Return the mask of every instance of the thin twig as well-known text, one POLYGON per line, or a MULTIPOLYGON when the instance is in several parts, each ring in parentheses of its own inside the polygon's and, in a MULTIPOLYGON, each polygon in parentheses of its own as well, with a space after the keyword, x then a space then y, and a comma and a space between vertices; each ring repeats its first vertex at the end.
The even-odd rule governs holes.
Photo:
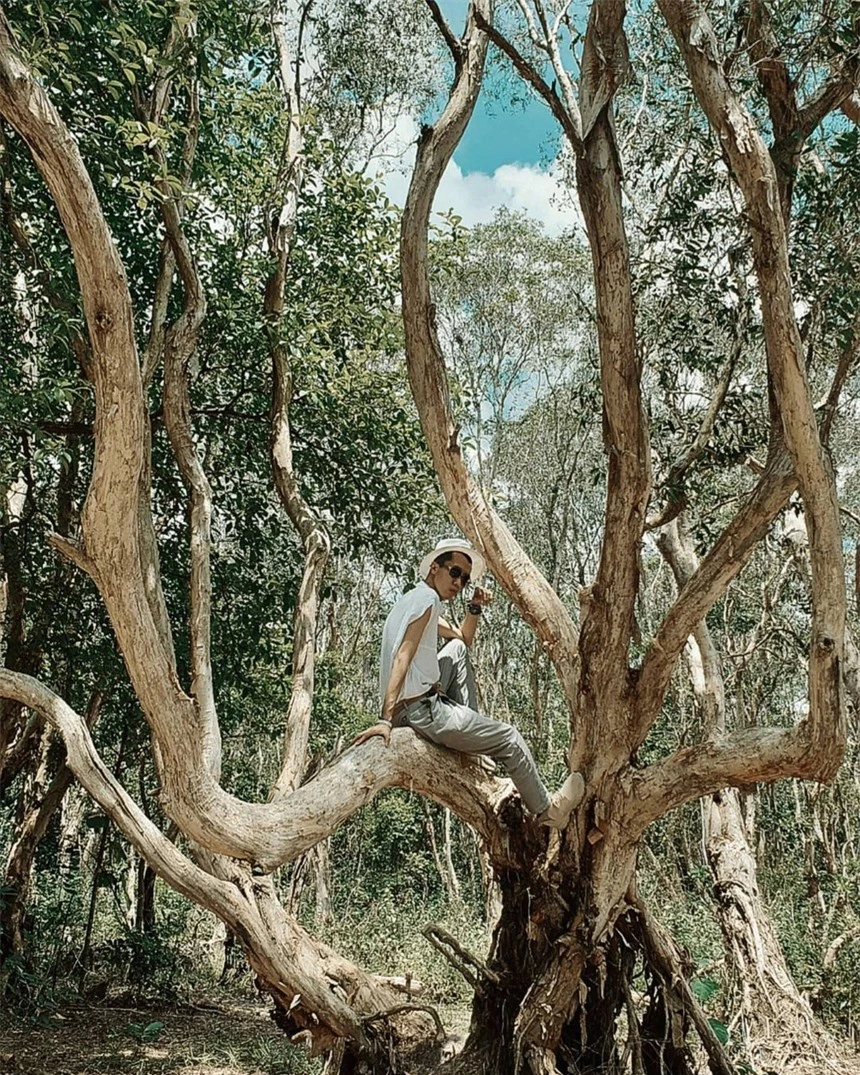
POLYGON ((498 975, 487 967, 485 963, 465 948, 454 937, 438 924, 431 924, 422 929, 422 934, 469 983, 477 992, 482 990, 482 979, 499 986, 500 980, 498 975), (477 975, 466 965, 468 964, 477 971, 477 975))
POLYGON ((436 0, 426 0, 432 19, 440 31, 457 65, 462 62, 463 54, 463 46, 461 40, 453 33, 436 0))
POLYGON ((437 1010, 430 1005, 409 1003, 396 1006, 382 1010, 364 1018, 362 1022, 365 1026, 374 1021, 405 1012, 416 1011, 422 1011, 431 1015, 436 1027, 436 1041, 439 1045, 447 1039, 447 1035, 437 1010))

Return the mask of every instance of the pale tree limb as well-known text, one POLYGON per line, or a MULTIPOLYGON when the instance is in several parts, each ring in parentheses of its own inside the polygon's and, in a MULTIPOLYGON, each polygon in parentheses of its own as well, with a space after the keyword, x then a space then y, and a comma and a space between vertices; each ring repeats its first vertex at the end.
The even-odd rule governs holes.
MULTIPOLYGON (((190 548, 189 619, 191 674, 191 695, 195 699, 202 728, 204 761, 216 780, 220 777, 221 739, 215 703, 211 655, 211 533, 212 499, 211 488, 198 453, 191 423, 190 386, 207 305, 198 269, 183 227, 181 201, 167 177, 168 163, 162 147, 155 142, 150 152, 160 171, 155 184, 161 195, 161 210, 170 247, 183 287, 183 310, 177 321, 166 330, 163 348, 164 374, 163 407, 165 426, 172 451, 189 497, 189 544, 190 548)), ((170 74, 184 47, 191 45, 197 31, 190 0, 179 0, 165 48, 164 73, 157 81, 149 109, 138 109, 142 121, 148 115, 159 123, 167 107, 174 87, 170 74)), ((183 148, 184 182, 189 180, 199 136, 199 99, 196 72, 190 67, 188 73, 186 136, 183 148)))
POLYGON ((303 175, 303 136, 299 100, 298 70, 291 61, 284 8, 275 5, 271 19, 273 34, 278 52, 282 90, 285 98, 287 129, 277 180, 277 205, 269 212, 268 241, 274 265, 265 287, 264 317, 273 373, 271 412, 271 457, 276 489, 288 516, 300 538, 304 551, 304 566, 293 619, 292 680, 281 765, 269 798, 278 800, 298 786, 305 769, 313 699, 316 647, 315 639, 321 583, 330 552, 330 539, 324 524, 303 495, 294 469, 289 411, 293 392, 292 366, 289 347, 283 338, 285 283, 298 211, 298 201, 303 175))
POLYGON ((172 247, 169 240, 165 238, 161 244, 159 254, 159 264, 153 298, 153 302, 147 343, 141 359, 141 375, 144 386, 148 387, 162 358, 166 334, 169 299, 175 273, 176 263, 172 247))
POLYGON ((849 375, 855 369, 860 351, 860 310, 854 319, 847 344, 839 353, 836 370, 826 399, 821 407, 820 433, 823 444, 828 444, 833 423, 837 414, 840 395, 849 375))
POLYGON ((391 1017, 393 1015, 409 1012, 424 1012, 430 1015, 433 1020, 436 1031, 435 1040, 436 1044, 443 1044, 447 1037, 443 1024, 437 1010, 430 1005, 417 1003, 400 1004, 384 1009, 365 1018, 362 1022, 366 1025, 372 1022, 391 1017))
POLYGON ((478 27, 492 22, 492 0, 471 0, 463 42, 464 54, 442 115, 432 127, 423 128, 401 226, 401 249, 402 306, 408 374, 424 433, 450 511, 462 530, 486 556, 489 566, 552 657, 568 699, 576 697, 577 635, 571 616, 545 578, 529 558, 468 473, 459 441, 459 432, 452 420, 444 360, 439 341, 428 273, 428 231, 431 208, 441 177, 471 116, 481 83, 488 44, 487 35, 478 27))
POLYGON ((528 30, 529 36, 533 44, 544 52, 548 52, 546 41, 538 32, 534 14, 529 0, 517 0, 517 4, 525 21, 528 30))
MULTIPOLYGON (((511 864, 511 853, 497 811, 506 796, 508 786, 475 767, 462 768, 457 755, 428 743, 407 729, 395 729, 388 749, 378 740, 348 750, 281 802, 248 804, 216 788, 194 811, 181 804, 170 804, 181 817, 180 827, 194 842, 212 853, 256 862, 266 872, 292 860, 334 832, 348 818, 384 788, 398 786, 426 796, 447 807, 483 837, 494 866, 500 868, 511 864)), ((0 669, 0 697, 10 697, 30 706, 32 698, 56 697, 31 677, 0 669)))
POLYGON ((575 154, 578 192, 593 260, 604 413, 604 441, 608 457, 607 492, 601 553, 596 580, 583 601, 579 647, 582 658, 581 696, 593 702, 599 698, 600 712, 586 720, 577 712, 572 721, 572 765, 578 769, 608 755, 604 736, 607 729, 599 714, 615 711, 629 686, 616 670, 627 665, 639 575, 639 549, 651 487, 650 452, 641 398, 641 359, 637 352, 629 254, 622 212, 621 169, 608 105, 629 71, 627 44, 623 29, 624 5, 613 0, 598 0, 591 9, 584 45, 578 103, 560 55, 556 27, 550 27, 543 4, 535 4, 536 18, 530 19, 530 33, 541 40, 562 90, 562 99, 502 35, 488 28, 492 41, 509 57, 522 76, 539 91, 559 120, 575 154))
MULTIPOLYGON (((744 566, 758 542, 787 503, 797 484, 786 450, 778 444, 772 445, 765 468, 757 470, 761 477, 746 503, 682 587, 678 597, 661 624, 643 659, 637 683, 637 738, 645 736, 653 715, 657 713, 674 667, 688 637, 744 566)), ((837 411, 842 388, 855 364, 860 343, 860 319, 849 342, 840 354, 834 378, 825 401, 821 406, 821 437, 826 443, 837 411)), ((859 698, 860 692, 855 686, 860 659, 853 644, 846 638, 846 682, 859 698)))
MULTIPOLYGON (((623 214, 620 164, 609 103, 629 69, 626 38, 623 31, 624 5, 616 0, 598 0, 591 8, 584 46, 580 94, 584 129, 590 128, 583 155, 576 160, 577 186, 591 249, 594 273, 604 419, 604 443, 608 458, 602 547, 596 578, 584 608, 580 640, 586 690, 592 690, 603 714, 623 704, 629 683, 617 670, 626 667, 639 585, 640 547, 651 489, 650 448, 641 395, 641 357, 637 349, 631 267, 623 214)), ((599 717, 591 733, 591 748, 597 757, 607 756, 603 737, 613 725, 599 717)))
POLYGON ((820 776, 825 779, 836 771, 845 748, 845 709, 841 665, 844 645, 845 593, 839 518, 833 473, 821 444, 805 369, 803 349, 795 315, 788 257, 786 227, 779 200, 779 186, 773 163, 748 112, 735 97, 725 77, 714 33, 704 9, 676 0, 659 0, 660 8, 681 50, 696 96, 720 141, 744 198, 752 242, 754 268, 758 279, 766 352, 775 401, 807 514, 812 562, 812 634, 809 667, 809 718, 805 729, 811 750, 821 756, 820 776))
POLYGON ((146 549, 154 543, 154 533, 140 537, 141 480, 146 471, 144 428, 148 425, 134 335, 131 303, 124 271, 75 140, 20 57, 4 14, 0 13, 0 112, 28 145, 54 199, 74 255, 92 351, 92 379, 96 403, 95 446, 91 484, 82 515, 83 550, 90 573, 100 588, 146 714, 166 740, 188 734, 182 767, 189 763, 196 731, 193 710, 183 702, 174 673, 175 662, 159 626, 168 619, 164 608, 154 614, 143 576, 154 566, 144 562, 146 549))
MULTIPOLYGON (((726 731, 726 705, 724 681, 719 655, 704 617, 696 625, 688 641, 694 647, 689 660, 691 669, 694 692, 702 711, 705 734, 709 737, 723 735, 726 731)), ((688 531, 685 517, 681 515, 666 526, 658 538, 657 545, 671 569, 679 590, 692 578, 699 566, 692 539, 688 531)))
POLYGON ((436 948, 449 964, 456 969, 477 992, 483 991, 485 982, 491 982, 497 986, 501 983, 498 975, 487 966, 485 962, 477 957, 460 943, 454 936, 438 923, 426 925, 421 932, 431 945, 436 948))
MULTIPOLYGON (((542 0, 534 0, 537 14, 541 25, 545 49, 550 59, 554 75, 562 89, 562 94, 566 111, 574 125, 580 133, 580 140, 584 140, 591 128, 591 123, 586 123, 580 112, 580 107, 576 97, 573 82, 563 63, 559 47, 558 36, 561 14, 557 19, 552 29, 550 29, 542 0)), ((521 10, 526 6, 526 0, 520 0, 521 10)))
MULTIPOLYGON (((61 756, 48 784, 46 771, 52 751, 53 732, 44 728, 41 752, 42 756, 35 774, 35 794, 25 809, 15 830, 5 865, 4 885, 7 890, 1 915, 0 950, 5 949, 5 955, 24 951, 24 921, 32 890, 34 861, 37 849, 47 830, 49 824, 74 780, 74 775, 61 756)), ((105 697, 104 693, 97 689, 91 693, 84 720, 88 729, 92 729, 101 712, 105 697)))
POLYGON ((322 957, 331 971, 355 978, 375 1004, 385 1003, 391 994, 340 957, 314 942, 282 912, 269 878, 254 878, 234 865, 228 876, 229 863, 222 859, 217 863, 223 876, 215 876, 191 862, 146 816, 98 755, 84 720, 52 692, 32 678, 0 668, 0 692, 38 711, 62 738, 66 746, 68 766, 86 790, 142 856, 178 893, 215 912, 242 941, 252 966, 266 984, 289 1007, 292 998, 299 996, 303 1010, 324 1021, 332 1033, 364 1042, 360 1015, 331 989, 324 973, 318 973, 322 957))
POLYGON ((835 965, 839 952, 845 944, 852 942, 860 936, 860 923, 856 923, 851 927, 835 938, 829 945, 825 953, 822 966, 825 971, 831 971, 835 965))
POLYGON ((623 808, 627 819, 621 823, 632 833, 642 833, 648 825, 676 807, 729 786, 737 787, 759 782, 770 782, 791 777, 809 780, 821 780, 829 774, 831 762, 828 758, 821 758, 810 740, 806 726, 801 725, 791 728, 762 728, 738 730, 723 736, 679 750, 642 770, 632 771, 625 779, 630 795, 623 808))

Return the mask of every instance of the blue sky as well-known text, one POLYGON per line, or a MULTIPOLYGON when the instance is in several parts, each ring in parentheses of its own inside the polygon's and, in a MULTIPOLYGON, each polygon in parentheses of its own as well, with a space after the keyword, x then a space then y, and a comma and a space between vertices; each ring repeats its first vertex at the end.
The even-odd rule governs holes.
MULTIPOLYGON (((476 172, 491 174, 503 164, 520 164, 544 167, 557 155, 559 141, 558 125, 545 105, 529 91, 498 74, 494 75, 491 66, 473 117, 453 158, 465 174, 476 172), (508 85, 514 85, 521 103, 510 104, 511 92, 508 85)), ((440 0, 440 6, 455 34, 461 34, 465 23, 468 0, 440 0)))
MULTIPOLYGON (((541 223, 549 234, 559 234, 579 225, 578 208, 559 168, 553 166, 560 150, 561 134, 549 110, 511 71, 506 59, 492 53, 474 115, 443 177, 433 206, 437 213, 455 212, 468 227, 491 220, 500 208, 524 213, 541 223)), ((387 196, 396 204, 403 206, 419 127, 415 117, 400 116, 392 137, 391 157, 398 162, 383 170, 381 176, 387 196)), ((440 0, 440 5, 454 33, 462 35, 468 0, 440 0)), ((444 96, 424 121, 434 123, 444 105, 444 96)))

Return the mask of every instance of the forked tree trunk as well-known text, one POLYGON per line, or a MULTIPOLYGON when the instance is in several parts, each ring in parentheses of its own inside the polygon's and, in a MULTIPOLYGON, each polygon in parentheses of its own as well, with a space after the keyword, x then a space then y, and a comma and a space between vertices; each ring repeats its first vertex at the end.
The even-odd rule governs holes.
POLYGON ((567 1010, 559 1014, 545 972, 547 967, 566 967, 568 950, 575 944, 594 892, 586 877, 569 876, 566 882, 557 875, 541 884, 539 868, 507 873, 503 879, 503 908, 485 969, 476 971, 477 983, 469 1037, 452 1071, 506 1075, 522 1071, 551 1075, 556 1072, 575 1072, 579 1075, 619 1075, 632 1069, 638 1075, 693 1075, 696 1070, 688 1041, 693 1026, 699 1032, 712 1072, 729 1075, 734 1071, 686 982, 693 972, 678 950, 631 894, 605 943, 593 946, 567 1001, 567 1010), (528 1040, 522 1022, 523 1011, 549 1023, 560 1018, 557 1044, 545 1050, 528 1040))

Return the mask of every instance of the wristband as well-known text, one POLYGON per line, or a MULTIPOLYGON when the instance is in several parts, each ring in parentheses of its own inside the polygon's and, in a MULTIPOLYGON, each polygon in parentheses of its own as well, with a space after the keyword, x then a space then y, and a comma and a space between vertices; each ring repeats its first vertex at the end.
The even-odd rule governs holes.
POLYGON ((481 616, 483 613, 483 608, 480 604, 473 602, 467 603, 467 612, 474 616, 481 616))

